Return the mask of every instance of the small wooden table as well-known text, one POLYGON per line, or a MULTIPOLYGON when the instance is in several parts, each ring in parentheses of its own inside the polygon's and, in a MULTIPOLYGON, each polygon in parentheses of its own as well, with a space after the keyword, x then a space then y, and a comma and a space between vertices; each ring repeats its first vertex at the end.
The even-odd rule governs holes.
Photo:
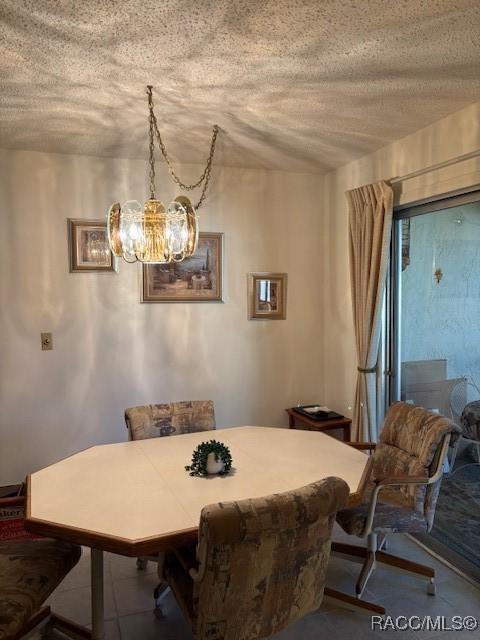
POLYGON ((351 442, 351 419, 345 417, 337 419, 325 420, 315 420, 295 411, 293 407, 285 410, 289 417, 289 428, 323 432, 336 429, 343 429, 343 438, 344 442, 351 442))

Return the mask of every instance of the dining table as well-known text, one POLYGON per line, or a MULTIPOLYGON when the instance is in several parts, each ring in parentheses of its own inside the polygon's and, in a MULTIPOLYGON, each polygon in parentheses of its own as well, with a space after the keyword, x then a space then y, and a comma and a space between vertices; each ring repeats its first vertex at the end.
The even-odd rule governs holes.
POLYGON ((31 532, 77 543, 91 548, 92 639, 101 640, 105 637, 104 616, 103 553, 108 552, 134 557, 158 554, 196 541, 201 510, 208 504, 252 498, 289 491, 330 476, 336 476, 344 479, 350 488, 349 505, 358 504, 368 476, 368 455, 324 433, 263 426, 243 426, 164 437, 93 446, 27 476, 25 527, 31 532), (229 474, 203 477, 191 476, 185 468, 191 461, 193 451, 201 443, 213 439, 230 448, 233 461, 229 474))

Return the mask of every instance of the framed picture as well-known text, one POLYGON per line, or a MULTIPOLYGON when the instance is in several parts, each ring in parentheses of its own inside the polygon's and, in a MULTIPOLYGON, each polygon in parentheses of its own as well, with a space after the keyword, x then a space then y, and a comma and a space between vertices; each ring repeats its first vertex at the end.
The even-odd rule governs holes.
POLYGON ((174 262, 167 264, 142 264, 142 302, 222 302, 223 246, 223 233, 200 232, 197 249, 194 255, 179 262, 174 262))
POLYGON ((107 236, 107 230, 106 221, 100 220, 74 219, 68 219, 69 256, 70 272, 117 272, 117 261, 110 249, 107 236))
POLYGON ((287 288, 287 273, 277 273, 266 272, 262 273, 248 273, 248 307, 249 319, 253 319, 258 320, 262 319, 275 320, 275 319, 282 320, 286 319, 287 288))

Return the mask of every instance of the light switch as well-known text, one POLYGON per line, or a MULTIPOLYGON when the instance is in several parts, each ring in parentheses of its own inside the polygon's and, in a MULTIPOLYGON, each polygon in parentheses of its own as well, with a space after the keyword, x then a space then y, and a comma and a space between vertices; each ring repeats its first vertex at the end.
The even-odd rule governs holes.
POLYGON ((48 332, 42 332, 41 335, 41 340, 42 350, 52 350, 53 348, 53 342, 52 333, 48 332))

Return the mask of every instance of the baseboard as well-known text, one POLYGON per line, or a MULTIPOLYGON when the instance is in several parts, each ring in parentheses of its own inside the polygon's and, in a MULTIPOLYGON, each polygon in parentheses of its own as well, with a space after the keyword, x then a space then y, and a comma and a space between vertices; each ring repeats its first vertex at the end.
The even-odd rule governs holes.
POLYGON ((447 546, 432 536, 427 534, 406 534, 408 538, 414 542, 423 549, 430 555, 456 573, 474 586, 480 589, 480 568, 469 562, 460 555, 453 551, 447 546))

